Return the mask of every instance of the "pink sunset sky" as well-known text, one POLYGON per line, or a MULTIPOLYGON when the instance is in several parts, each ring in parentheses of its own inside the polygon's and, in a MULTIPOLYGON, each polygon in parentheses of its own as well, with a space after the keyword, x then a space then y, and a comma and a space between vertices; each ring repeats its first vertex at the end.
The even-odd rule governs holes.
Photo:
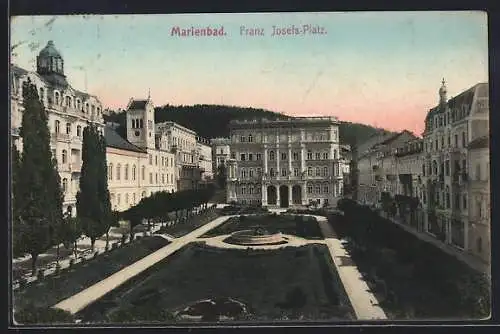
POLYGON ((131 97, 146 98, 149 90, 155 105, 223 104, 267 109, 290 115, 333 115, 342 120, 364 123, 392 130, 409 129, 420 136, 427 111, 436 105, 442 78, 446 79, 449 97, 454 96, 479 82, 488 82, 487 16, 480 12, 358 12, 353 13, 209 14, 172 15, 16 17, 11 21, 11 45, 22 43, 13 50, 12 63, 27 69, 33 69, 37 53, 52 39, 64 58, 66 75, 72 86, 98 96, 105 106, 113 109, 124 108, 131 97), (172 27, 224 27, 225 37, 180 37, 171 35, 172 27), (303 27, 308 25, 323 28, 324 34, 272 36, 274 27, 303 27), (242 36, 242 27, 263 29, 265 36, 242 36))

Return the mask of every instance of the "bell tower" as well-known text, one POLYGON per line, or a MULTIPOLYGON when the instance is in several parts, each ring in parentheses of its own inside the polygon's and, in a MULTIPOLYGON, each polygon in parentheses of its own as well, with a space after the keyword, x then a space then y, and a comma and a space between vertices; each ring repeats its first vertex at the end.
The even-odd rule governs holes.
POLYGON ((153 103, 149 95, 147 99, 130 99, 126 112, 127 124, 127 140, 131 143, 142 148, 155 149, 155 132, 154 109, 153 103))
POLYGON ((442 82, 442 84, 439 90, 439 104, 441 105, 445 105, 447 102, 447 89, 445 80, 443 77, 442 82))

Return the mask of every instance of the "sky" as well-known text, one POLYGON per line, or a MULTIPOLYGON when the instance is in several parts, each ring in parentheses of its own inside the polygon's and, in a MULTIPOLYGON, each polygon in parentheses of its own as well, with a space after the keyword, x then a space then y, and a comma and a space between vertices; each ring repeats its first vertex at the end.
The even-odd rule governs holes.
POLYGON ((388 12, 219 14, 46 16, 14 17, 11 22, 11 46, 21 43, 12 50, 12 63, 33 71, 38 53, 51 39, 64 59, 65 73, 72 87, 98 96, 105 108, 125 108, 130 98, 147 98, 148 90, 155 105, 218 104, 262 108, 294 116, 336 116, 341 120, 363 123, 396 131, 407 129, 420 136, 423 129, 425 114, 438 103, 438 92, 442 79, 446 80, 449 97, 454 96, 478 83, 488 81, 488 54, 487 15, 483 12, 388 12), (172 36, 173 27, 183 28, 223 28, 225 36, 172 36), (294 27, 303 30, 304 24, 310 27, 306 34, 273 36, 274 26, 280 28, 294 27), (264 30, 264 36, 244 35, 245 29, 264 30), (318 27, 324 34, 310 34, 312 27, 318 27))

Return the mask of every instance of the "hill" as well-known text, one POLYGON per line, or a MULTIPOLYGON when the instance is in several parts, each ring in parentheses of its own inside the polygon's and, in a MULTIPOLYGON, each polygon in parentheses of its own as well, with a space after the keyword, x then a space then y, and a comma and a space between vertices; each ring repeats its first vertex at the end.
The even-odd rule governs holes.
MULTIPOLYGON (((275 119, 286 119, 292 117, 267 110, 244 107, 212 105, 176 106, 166 105, 164 106, 155 108, 155 122, 173 121, 197 132, 199 136, 206 138, 229 137, 229 132, 228 125, 230 120, 258 119, 262 118, 275 119)), ((344 144, 349 144, 362 143, 372 136, 381 132, 388 132, 385 130, 358 123, 353 123, 341 121, 339 128, 340 141, 344 144)), ((105 121, 110 122, 115 122, 120 124, 118 131, 122 136, 125 136, 125 113, 113 113, 104 117, 105 121)))

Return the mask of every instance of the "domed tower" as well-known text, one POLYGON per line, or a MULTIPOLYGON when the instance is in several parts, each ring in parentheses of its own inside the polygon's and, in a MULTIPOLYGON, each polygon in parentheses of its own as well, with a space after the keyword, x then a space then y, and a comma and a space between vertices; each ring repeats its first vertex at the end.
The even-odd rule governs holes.
POLYGON ((443 105, 447 103, 447 89, 445 80, 443 77, 442 84, 442 85, 439 90, 440 101, 440 105, 443 105))
POLYGON ((53 41, 49 41, 46 46, 42 49, 37 57, 37 73, 43 76, 51 81, 55 81, 55 83, 66 84, 66 78, 64 74, 64 62, 62 57, 58 50, 55 47, 53 41))

